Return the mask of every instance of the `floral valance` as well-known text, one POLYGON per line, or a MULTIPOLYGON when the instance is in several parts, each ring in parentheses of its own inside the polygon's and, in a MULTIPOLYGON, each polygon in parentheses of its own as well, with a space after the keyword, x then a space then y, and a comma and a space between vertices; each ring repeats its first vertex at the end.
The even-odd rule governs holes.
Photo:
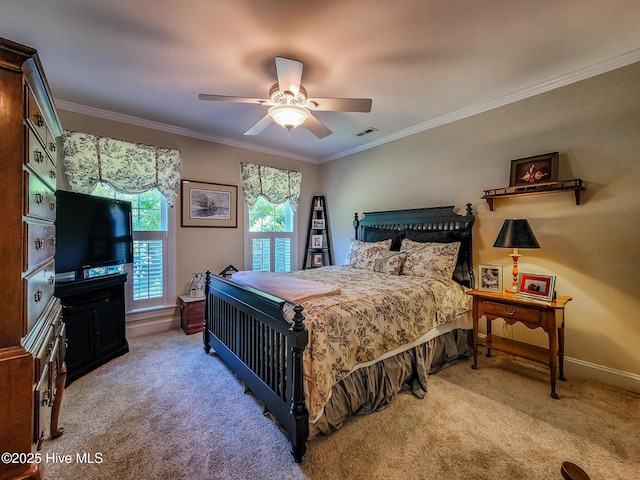
POLYGON ((67 177, 73 191, 84 193, 91 193, 97 184, 101 182, 108 184, 115 190, 123 193, 138 194, 157 188, 166 199, 169 205, 173 206, 180 193, 180 178, 181 154, 178 150, 101 137, 97 135, 66 131, 64 137, 64 164, 67 177))
POLYGON ((243 189, 246 202, 249 207, 253 207, 260 196, 274 204, 280 204, 285 203, 288 199, 293 212, 297 210, 299 201, 302 178, 302 173, 300 172, 253 164, 245 163, 240 164, 242 183, 243 189))

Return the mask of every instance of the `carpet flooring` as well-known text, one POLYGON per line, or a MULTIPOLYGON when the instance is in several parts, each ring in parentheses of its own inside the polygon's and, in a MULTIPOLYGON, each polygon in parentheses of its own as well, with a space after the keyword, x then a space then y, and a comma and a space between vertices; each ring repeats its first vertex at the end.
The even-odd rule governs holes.
POLYGON ((421 400, 406 392, 397 396, 388 408, 370 415, 354 417, 335 433, 310 440, 303 464, 294 463, 285 436, 213 352, 205 355, 199 335, 186 336, 180 329, 131 339, 129 352, 72 383, 65 391, 60 420, 66 432, 59 439, 45 442, 42 452, 46 479, 74 480, 79 479, 292 479, 475 479, 515 479, 538 480, 561 479, 560 466, 566 460, 581 466, 595 480, 640 479, 640 396, 573 377, 557 385, 560 400, 550 399, 547 373, 504 355, 479 358, 479 370, 472 370, 468 359, 429 377, 428 395, 421 400))

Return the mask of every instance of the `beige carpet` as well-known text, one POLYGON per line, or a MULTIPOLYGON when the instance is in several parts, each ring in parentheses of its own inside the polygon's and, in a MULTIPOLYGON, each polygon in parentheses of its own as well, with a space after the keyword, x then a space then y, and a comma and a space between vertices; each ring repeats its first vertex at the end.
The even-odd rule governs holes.
POLYGON ((368 416, 356 417, 335 433, 312 440, 302 465, 293 461, 287 440, 216 356, 203 353, 200 335, 186 336, 179 330, 132 339, 130 352, 74 382, 66 391, 60 421, 66 433, 57 440, 46 442, 43 451, 46 479, 376 479, 561 479, 560 464, 567 459, 583 467, 593 480, 640 479, 640 396, 574 378, 558 385, 559 400, 550 399, 546 374, 536 369, 514 363, 511 357, 479 358, 480 369, 473 371, 468 360, 430 377, 429 392, 422 401, 407 393, 399 394, 387 409, 368 416), (71 463, 61 463, 61 455, 68 455, 71 463))

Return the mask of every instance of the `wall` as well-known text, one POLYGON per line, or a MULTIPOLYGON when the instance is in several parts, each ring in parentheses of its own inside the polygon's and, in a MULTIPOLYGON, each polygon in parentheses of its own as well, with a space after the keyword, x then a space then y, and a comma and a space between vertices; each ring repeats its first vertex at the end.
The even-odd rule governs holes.
MULTIPOLYGON (((508 251, 492 247, 504 218, 528 218, 542 249, 521 251, 520 271, 557 275, 556 291, 574 298, 567 306, 566 337, 567 371, 592 376, 640 392, 640 255, 637 249, 637 239, 640 232, 640 158, 640 63, 424 132, 322 165, 323 182, 332 213, 333 244, 338 262, 342 262, 353 234, 352 221, 354 212, 456 204, 461 209, 470 201, 477 216, 474 234, 474 263, 504 264, 505 282, 509 282, 511 267, 508 251), (583 178, 588 186, 578 207, 571 192, 496 200, 493 213, 481 197, 484 189, 509 185, 510 160, 555 151, 560 151, 559 179, 583 178)), ((541 332, 504 326, 504 335, 544 345, 545 336, 541 332)))
MULTIPOLYGON (((241 270, 244 266, 244 198, 240 181, 239 162, 248 162, 301 171, 303 175, 302 193, 298 211, 299 241, 298 250, 301 264, 312 195, 322 193, 319 189, 319 165, 301 162, 271 155, 191 138, 67 111, 59 111, 65 129, 72 130, 143 143, 179 149, 182 154, 182 179, 234 185, 238 185, 238 228, 181 228, 180 223, 180 203, 175 204, 176 247, 175 264, 176 301, 178 295, 187 293, 192 273, 209 270, 217 274, 231 263, 241 270)), ((69 189, 61 166, 58 166, 59 188, 69 189)))

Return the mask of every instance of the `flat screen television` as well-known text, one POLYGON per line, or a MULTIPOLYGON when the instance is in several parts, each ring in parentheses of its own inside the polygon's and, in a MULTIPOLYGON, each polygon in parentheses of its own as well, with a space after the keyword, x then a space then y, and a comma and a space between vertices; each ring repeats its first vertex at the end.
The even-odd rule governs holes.
MULTIPOLYGON (((56 220, 56 245, 55 262, 56 278, 60 281, 80 279, 87 277, 87 272, 94 269, 132 263, 133 258, 132 204, 127 201, 111 199, 66 191, 58 190, 56 194, 57 205, 56 220)), ((112 272, 107 267, 104 272, 112 272)))

